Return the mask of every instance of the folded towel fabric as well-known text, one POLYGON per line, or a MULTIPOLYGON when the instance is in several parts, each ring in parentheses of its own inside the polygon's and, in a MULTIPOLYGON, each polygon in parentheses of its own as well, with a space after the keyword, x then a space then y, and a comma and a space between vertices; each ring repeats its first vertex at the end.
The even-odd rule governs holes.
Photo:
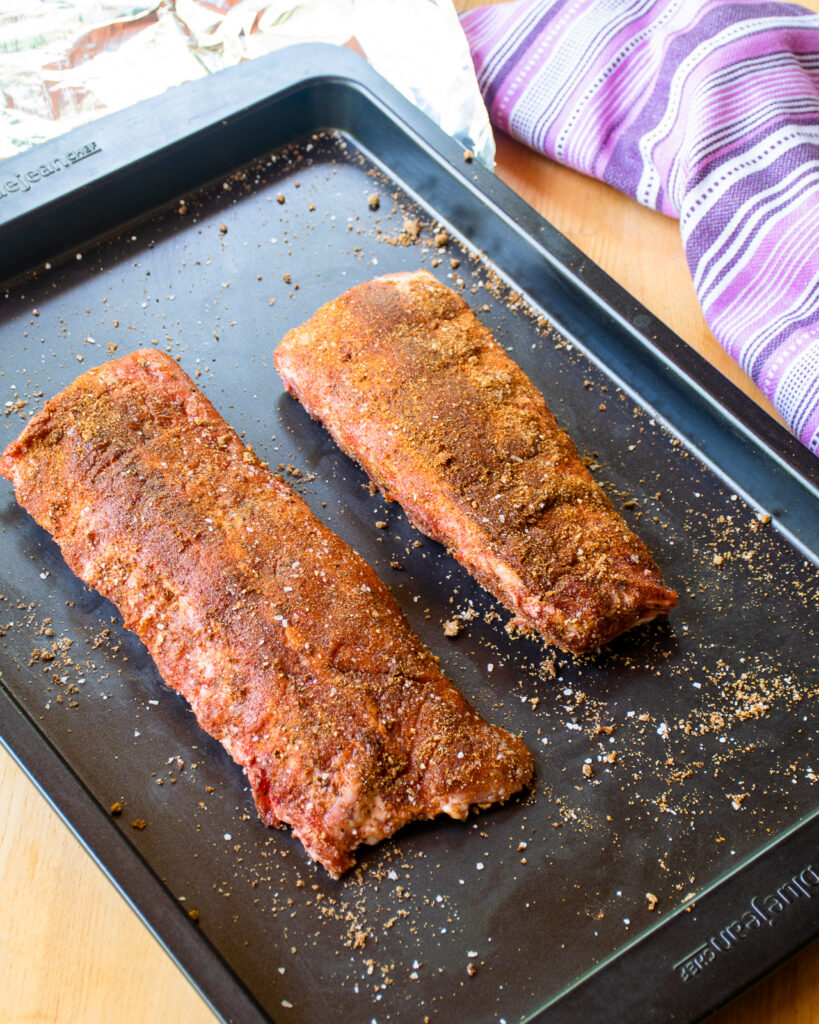
POLYGON ((517 0, 467 12, 461 16, 490 118, 496 127, 565 164, 607 182, 649 206, 679 218, 683 243, 699 300, 716 338, 770 399, 796 435, 815 454, 819 454, 819 16, 795 4, 741 0, 517 0))

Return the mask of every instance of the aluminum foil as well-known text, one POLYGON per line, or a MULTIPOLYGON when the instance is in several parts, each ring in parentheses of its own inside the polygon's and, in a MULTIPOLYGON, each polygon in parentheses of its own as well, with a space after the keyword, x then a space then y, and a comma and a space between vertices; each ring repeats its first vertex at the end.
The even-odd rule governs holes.
POLYGON ((161 93, 164 89, 295 43, 315 41, 356 47, 381 75, 491 169, 494 165, 494 143, 487 113, 478 88, 468 47, 451 0, 279 0, 163 0, 159 3, 106 0, 4 0, 0 6, 0 160, 103 115, 161 93))

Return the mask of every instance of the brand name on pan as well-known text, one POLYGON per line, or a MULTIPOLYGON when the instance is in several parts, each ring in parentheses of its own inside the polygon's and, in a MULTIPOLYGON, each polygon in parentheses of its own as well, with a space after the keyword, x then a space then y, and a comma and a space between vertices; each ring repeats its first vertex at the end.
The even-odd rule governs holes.
POLYGON ((60 172, 81 161, 102 151, 100 146, 95 142, 90 142, 84 145, 66 152, 64 156, 58 156, 7 178, 0 177, 0 200, 12 194, 27 192, 35 185, 56 173, 60 172))
POLYGON ((713 936, 677 962, 674 967, 682 981, 687 981, 706 970, 719 956, 728 952, 744 940, 765 926, 772 927, 787 913, 806 909, 807 904, 819 890, 819 875, 812 865, 808 866, 783 883, 773 892, 764 896, 754 896, 743 913, 722 928, 713 936))

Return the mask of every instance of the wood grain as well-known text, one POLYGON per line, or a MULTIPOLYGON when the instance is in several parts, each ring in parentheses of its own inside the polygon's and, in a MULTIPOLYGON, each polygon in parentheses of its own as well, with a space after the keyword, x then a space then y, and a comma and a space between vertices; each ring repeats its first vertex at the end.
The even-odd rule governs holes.
MULTIPOLYGON (((0 979, 0 1023, 24 1024, 214 1024, 216 1018, 7 753, 0 751, 0 979)), ((772 407, 718 345, 702 317, 691 282, 675 221, 642 207, 604 185, 559 166, 502 135, 498 139, 498 175, 604 269, 770 413, 772 407)), ((819 1019, 819 941, 711 1018, 711 1024, 815 1024, 819 1019)), ((458 10, 479 6, 482 0, 455 0, 458 10)), ((807 6, 819 12, 819 0, 810 0, 807 6)))
POLYGON ((0 749, 0 940, 0 1016, 2 1024, 163 1024, 216 1024, 215 1016, 26 776, 4 750, 0 749))

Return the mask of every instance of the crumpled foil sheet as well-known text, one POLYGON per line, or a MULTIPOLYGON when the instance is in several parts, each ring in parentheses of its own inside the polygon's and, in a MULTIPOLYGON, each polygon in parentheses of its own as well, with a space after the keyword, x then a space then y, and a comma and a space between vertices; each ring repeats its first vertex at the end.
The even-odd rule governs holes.
POLYGON ((491 169, 494 165, 494 143, 488 116, 479 91, 469 50, 451 0, 284 0, 163 0, 159 3, 106 0, 4 0, 0 6, 0 160, 101 116, 163 92, 170 87, 295 43, 320 42, 356 46, 381 75, 491 169))

